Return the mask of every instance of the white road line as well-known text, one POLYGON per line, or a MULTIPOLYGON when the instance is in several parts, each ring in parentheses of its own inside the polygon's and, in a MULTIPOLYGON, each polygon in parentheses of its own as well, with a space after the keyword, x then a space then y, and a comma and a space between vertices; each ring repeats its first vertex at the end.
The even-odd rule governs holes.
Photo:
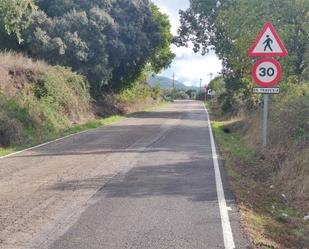
MULTIPOLYGON (((9 154, 4 156, 0 156, 0 160, 3 159, 19 154, 25 152, 48 145, 58 141, 60 141, 74 136, 92 131, 99 129, 103 127, 107 127, 113 125, 111 124, 106 124, 108 125, 103 125, 96 128, 90 129, 89 129, 75 133, 61 137, 57 139, 44 143, 22 150, 15 152, 9 154)), ((112 124, 118 123, 118 121, 117 121, 114 123, 112 124)))
POLYGON ((99 128, 110 126, 116 123, 117 123, 116 121, 115 123, 106 125, 103 125, 93 129, 90 129, 76 133, 71 134, 54 140, 44 143, 28 148, 25 149, 20 151, 14 152, 4 156, 0 156, 0 160, 3 159, 11 157, 18 154, 32 150, 38 148, 42 147, 46 145, 51 144, 55 142, 63 140, 74 136, 88 132, 94 130, 101 129, 99 128))
MULTIPOLYGON (((23 150, 19 151, 3 156, 0 157, 0 159, 2 159, 10 157, 24 152, 29 151, 33 149, 41 147, 55 142, 63 140, 67 138, 81 134, 87 132, 91 130, 94 130, 92 129, 88 130, 87 130, 72 134, 56 139, 48 142, 31 147, 23 150)), ((99 126, 98 128, 94 128, 96 129, 100 128, 99 126)))
POLYGON ((212 151, 213 161, 215 173, 217 194, 220 212, 222 228, 223 232, 224 242, 225 249, 235 249, 235 245, 233 236, 230 222, 228 212, 228 208, 226 204, 226 202, 221 175, 221 174, 218 161, 218 157, 215 144, 213 133, 210 120, 208 111, 207 110, 205 105, 204 104, 204 108, 206 112, 207 116, 208 123, 210 136, 212 151))

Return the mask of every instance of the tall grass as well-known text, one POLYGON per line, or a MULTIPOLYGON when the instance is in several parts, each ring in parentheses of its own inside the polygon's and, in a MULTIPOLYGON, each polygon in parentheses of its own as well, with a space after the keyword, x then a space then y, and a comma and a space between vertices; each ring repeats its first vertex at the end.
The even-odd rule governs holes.
POLYGON ((35 138, 43 138, 50 133, 54 133, 58 131, 69 127, 73 124, 79 123, 92 117, 90 104, 91 100, 87 81, 81 76, 73 72, 69 69, 57 66, 56 67, 48 66, 45 62, 39 61, 34 61, 22 55, 13 53, 0 53, 0 146, 18 145, 27 143, 31 141, 35 138))
MULTIPOLYGON (((278 190, 285 194, 294 206, 305 210, 309 210, 309 165, 308 161, 309 135, 309 82, 296 76, 294 76, 279 84, 282 91, 281 95, 274 95, 270 96, 270 104, 268 130, 268 145, 266 149, 261 146, 262 116, 262 102, 257 109, 250 112, 243 112, 241 115, 242 120, 236 128, 243 138, 246 146, 258 151, 259 155, 264 158, 267 163, 268 176, 278 190)), ((219 112, 220 102, 215 100, 212 104, 212 108, 214 112, 219 112)), ((258 170, 266 171, 264 165, 259 165, 258 170)))

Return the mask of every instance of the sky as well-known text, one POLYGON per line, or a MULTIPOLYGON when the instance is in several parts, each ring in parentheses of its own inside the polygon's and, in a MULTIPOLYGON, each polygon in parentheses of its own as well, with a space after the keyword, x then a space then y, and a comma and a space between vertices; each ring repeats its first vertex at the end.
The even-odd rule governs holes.
MULTIPOLYGON (((161 72, 162 73, 158 74, 169 78, 173 78, 173 71, 175 74, 175 79, 180 81, 189 86, 192 85, 199 86, 201 78, 203 81, 203 85, 209 83, 210 79, 210 72, 215 76, 221 71, 222 67, 221 62, 213 51, 212 51, 204 56, 200 54, 195 54, 192 50, 192 48, 182 47, 179 48, 174 45, 171 46, 172 51, 177 55, 173 62, 170 68, 161 72)), ((189 6, 189 0, 152 0, 160 9, 161 11, 169 16, 172 27, 172 31, 173 35, 177 35, 177 30, 180 25, 179 16, 179 9, 186 10, 189 6)))

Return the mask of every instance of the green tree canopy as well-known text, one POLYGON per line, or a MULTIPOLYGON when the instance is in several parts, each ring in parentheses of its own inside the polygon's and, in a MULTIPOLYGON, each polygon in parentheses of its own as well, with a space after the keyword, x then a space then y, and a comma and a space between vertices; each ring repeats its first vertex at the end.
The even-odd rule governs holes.
MULTIPOLYGON (((24 29, 26 29, 29 23, 29 16, 33 10, 34 5, 32 0, 22 0, 24 1, 16 0, 0 0, 0 20, 1 44, 0 46, 3 47, 8 44, 9 36, 13 36, 18 43, 22 42, 21 33, 24 29)), ((11 41, 15 39, 9 40, 11 41)))
MULTIPOLYGON (((87 77, 91 83, 93 92, 99 93, 104 89, 120 90, 128 87, 137 80, 145 68, 150 68, 153 72, 157 72, 169 66, 174 56, 170 50, 171 37, 168 17, 160 12, 157 7, 147 0, 35 0, 36 9, 30 8, 31 0, 24 0, 20 5, 18 0, 1 0, 4 7, 3 11, 3 25, 6 29, 8 35, 13 33, 24 40, 18 49, 24 51, 32 57, 45 60, 50 63, 69 67, 87 77), (17 16, 10 24, 11 16, 17 16)), ((12 46, 6 45, 2 48, 15 48, 12 46)))
POLYGON ((189 9, 180 13, 181 17, 181 27, 179 30, 179 35, 175 40, 176 44, 182 46, 193 42, 195 52, 202 51, 200 52, 205 53, 210 49, 214 48, 219 57, 223 62, 223 75, 225 79, 228 99, 232 100, 237 94, 249 108, 254 106, 257 98, 251 94, 253 83, 250 76, 253 59, 247 56, 248 50, 265 22, 268 20, 273 23, 289 52, 289 57, 280 59, 285 74, 284 79, 288 76, 295 75, 308 79, 309 65, 309 17, 309 9, 308 0, 297 0, 293 1, 287 0, 237 0, 233 1, 227 0, 218 1, 214 0, 191 0, 189 9))
POLYGON ((172 62, 175 56, 171 51, 170 49, 170 45, 172 41, 171 27, 168 16, 166 14, 162 14, 159 10, 159 9, 156 5, 152 4, 151 7, 153 15, 154 21, 160 24, 160 28, 158 31, 160 34, 161 39, 160 40, 158 44, 154 49, 154 50, 150 59, 151 69, 154 73, 159 73, 164 67, 164 69, 169 67, 169 66, 172 62))

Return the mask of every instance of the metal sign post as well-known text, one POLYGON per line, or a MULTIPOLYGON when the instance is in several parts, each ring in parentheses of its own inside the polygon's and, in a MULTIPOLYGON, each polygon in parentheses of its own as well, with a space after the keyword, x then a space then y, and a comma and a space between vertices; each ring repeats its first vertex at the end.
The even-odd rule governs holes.
POLYGON ((263 119, 262 136, 262 140, 263 146, 267 146, 268 127, 268 121, 269 105, 269 96, 268 94, 264 94, 264 104, 263 119))
MULTIPOLYGON (((279 82, 281 78, 282 72, 281 65, 275 60, 271 58, 264 58, 256 62, 253 68, 252 72, 252 76, 256 83, 260 86, 265 88, 253 88, 253 93, 259 93, 264 94, 263 120, 262 131, 262 145, 267 147, 268 129, 269 100, 269 94, 276 94, 280 93, 280 88, 270 88, 279 82)), ((257 38, 250 49, 248 55, 253 57, 256 56, 269 56, 273 57, 276 56, 283 57, 288 56, 288 53, 277 33, 277 32, 273 26, 270 22, 266 22, 262 30, 259 34, 257 38)))
POLYGON ((269 94, 275 94, 279 92, 276 88, 269 88, 278 83, 282 75, 282 71, 281 67, 279 63, 273 59, 269 58, 264 58, 266 59, 261 59, 255 63, 252 72, 252 76, 258 85, 265 88, 253 88, 253 93, 264 93, 263 121, 262 126, 262 144, 264 147, 267 146, 268 128, 269 101, 269 94))

